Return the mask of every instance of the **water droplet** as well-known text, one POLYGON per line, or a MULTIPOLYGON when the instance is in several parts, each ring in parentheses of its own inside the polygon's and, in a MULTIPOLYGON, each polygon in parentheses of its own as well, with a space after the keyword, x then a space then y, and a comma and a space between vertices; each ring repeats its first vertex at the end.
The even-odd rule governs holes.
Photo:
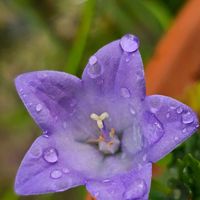
POLYGON ((107 183, 112 181, 110 179, 106 179, 102 181, 104 182, 102 183, 107 183))
POLYGON ((92 65, 96 64, 97 62, 97 57, 95 56, 91 56, 89 60, 89 64, 92 65))
POLYGON ((71 171, 67 168, 63 168, 62 172, 63 170, 63 173, 67 174, 71 171))
POLYGON ((142 179, 139 179, 135 180, 132 184, 131 183, 127 189, 127 191, 125 193, 125 199, 138 199, 144 196, 145 192, 146 192, 147 188, 145 181, 142 179))
POLYGON ((174 138, 175 141, 178 141, 179 139, 176 135, 174 138))
POLYGON ((63 122, 63 128, 66 129, 67 127, 67 123, 65 122, 63 122))
POLYGON ((30 151, 31 155, 36 158, 39 158, 42 154, 42 150, 40 146, 38 145, 36 145, 32 147, 30 151))
POLYGON ((70 103, 70 107, 75 107, 77 103, 77 100, 74 98, 73 98, 70 103))
POLYGON ((121 88, 120 92, 121 96, 125 98, 129 98, 130 97, 130 93, 128 89, 126 88, 121 88))
POLYGON ((161 102, 160 98, 152 98, 149 103, 150 103, 150 109, 152 113, 154 113, 158 112, 161 106, 161 102))
POLYGON ((130 61, 130 58, 127 57, 125 60, 127 63, 130 61))
POLYGON ((171 118, 170 117, 170 113, 167 113, 166 116, 167 119, 171 118))
POLYGON ((42 110, 42 105, 41 104, 37 104, 36 107, 36 111, 39 112, 42 110))
POLYGON ((183 108, 182 107, 178 107, 176 111, 177 111, 178 115, 179 114, 183 112, 183 108))
POLYGON ((187 129, 185 127, 182 131, 182 133, 186 133, 187 131, 187 129))
POLYGON ((136 112, 132 106, 130 109, 131 114, 134 115, 136 114, 136 112))
POLYGON ((99 65, 98 61, 97 63, 97 58, 94 56, 92 56, 89 60, 89 64, 87 70, 87 72, 90 77, 91 78, 95 78, 99 76, 103 73, 103 69, 102 69, 101 65, 99 65))
POLYGON ((56 149, 52 148, 49 148, 44 151, 44 155, 43 156, 46 161, 50 163, 54 163, 58 161, 58 155, 56 149))
POLYGON ((128 35, 123 36, 120 41, 121 48, 125 51, 128 52, 132 52, 136 51, 139 47, 139 39, 135 36, 130 34, 126 34, 128 35))
POLYGON ((169 106, 171 109, 176 109, 177 107, 177 103, 175 102, 171 102, 170 101, 169 106))
POLYGON ((94 195, 95 199, 96 198, 99 196, 99 192, 96 192, 94 195))
POLYGON ((186 112, 188 113, 182 114, 182 121, 184 124, 188 124, 193 122, 194 120, 193 116, 192 116, 191 112, 186 112))
POLYGON ((142 159, 144 160, 142 161, 146 161, 147 159, 147 155, 145 154, 142 159))
POLYGON ((62 176, 62 172, 60 170, 56 169, 57 170, 53 170, 50 175, 52 177, 50 178, 56 179, 60 178, 62 176))

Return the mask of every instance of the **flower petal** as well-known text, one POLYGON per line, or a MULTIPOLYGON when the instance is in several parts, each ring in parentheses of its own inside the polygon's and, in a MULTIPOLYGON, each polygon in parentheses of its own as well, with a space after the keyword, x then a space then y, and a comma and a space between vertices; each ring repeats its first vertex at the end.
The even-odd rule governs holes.
POLYGON ((142 200, 146 200, 148 199, 148 195, 150 188, 152 172, 152 165, 149 163, 141 168, 132 170, 125 174, 114 177, 110 179, 106 179, 102 181, 94 181, 92 180, 88 182, 86 186, 89 192, 98 200, 120 200, 124 199, 129 200, 135 200, 139 199, 142 200))
POLYGON ((61 121, 65 120, 69 120, 71 116, 75 111, 77 91, 81 86, 81 80, 71 75, 69 75, 63 72, 49 71, 39 71, 37 72, 32 72, 23 74, 17 77, 15 81, 16 87, 19 94, 23 102, 30 113, 34 119, 43 130, 44 131, 54 131, 51 129, 61 121))
POLYGON ((48 137, 40 136, 33 144, 25 156, 18 171, 16 178, 15 185, 15 192, 21 195, 26 195, 39 194, 53 192, 63 191, 76 186, 85 184, 83 177, 76 171, 69 167, 65 153, 64 144, 62 146, 60 142, 62 139, 64 143, 64 138, 59 138, 60 141, 56 140, 52 136, 48 137))
POLYGON ((143 99, 145 94, 145 86, 143 66, 142 60, 138 49, 139 47, 139 42, 137 37, 129 34, 130 35, 126 35, 119 40, 113 42, 105 46, 98 51, 90 58, 88 63, 84 71, 83 76, 83 80, 84 84, 87 89, 94 94, 105 94, 109 95, 114 93, 122 98, 129 99, 127 98, 143 99))
MULTIPOLYGON (((176 146, 184 141, 196 131, 199 125, 199 123, 196 114, 192 110, 192 109, 180 102, 176 100, 169 97, 158 95, 147 96, 145 100, 148 107, 146 111, 151 113, 157 121, 156 120, 157 125, 156 126, 160 125, 157 129, 157 135, 154 130, 154 133, 149 133, 147 128, 147 133, 144 133, 147 138, 150 137, 154 139, 149 139, 154 142, 148 151, 148 157, 147 155, 149 161, 155 162, 163 157, 168 153, 172 151, 176 146), (162 128, 163 130, 165 132, 162 132, 162 128), (157 136, 157 140, 156 137, 157 136)), ((148 127, 148 125, 144 127, 148 127)))

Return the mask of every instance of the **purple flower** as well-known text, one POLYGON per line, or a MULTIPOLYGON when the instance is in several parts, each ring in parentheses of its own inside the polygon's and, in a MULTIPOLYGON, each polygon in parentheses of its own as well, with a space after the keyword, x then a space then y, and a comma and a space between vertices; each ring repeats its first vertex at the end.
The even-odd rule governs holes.
POLYGON ((89 192, 99 200, 132 200, 136 199, 147 200, 150 188, 152 164, 160 159, 189 137, 197 129, 199 124, 196 114, 187 106, 169 97, 158 95, 146 96, 143 66, 139 50, 139 41, 137 37, 132 35, 125 35, 121 39, 104 46, 91 57, 83 73, 82 80, 66 73, 53 71, 44 71, 32 72, 21 75, 16 78, 16 86, 19 94, 28 111, 44 133, 38 137, 25 156, 18 171, 15 184, 15 191, 22 195, 28 195, 63 191, 81 185, 86 185, 89 192))

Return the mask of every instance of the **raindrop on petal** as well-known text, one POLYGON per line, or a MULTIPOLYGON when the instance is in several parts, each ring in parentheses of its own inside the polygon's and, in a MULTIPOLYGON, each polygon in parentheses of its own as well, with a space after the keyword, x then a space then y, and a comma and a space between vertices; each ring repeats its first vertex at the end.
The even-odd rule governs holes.
POLYGON ((96 192, 94 195, 95 199, 96 198, 99 196, 99 192, 96 192))
POLYGON ((167 113, 166 116, 167 119, 169 119, 170 115, 170 113, 167 113))
POLYGON ((65 122, 63 122, 63 128, 66 129, 67 127, 67 123, 65 122))
POLYGON ((37 104, 36 107, 36 111, 39 112, 42 110, 42 105, 41 104, 37 104))
POLYGON ((64 172, 66 174, 70 172, 71 171, 67 168, 63 168, 62 172, 63 170, 63 174, 64 172))
POLYGON ((187 113, 182 114, 182 121, 184 124, 188 124, 193 122, 194 120, 193 116, 192 116, 191 112, 187 112, 187 113))
POLYGON ((58 161, 58 155, 56 149, 52 148, 49 148, 44 151, 44 155, 43 156, 45 160, 49 163, 54 163, 58 161))
POLYGON ((90 77, 91 78, 95 78, 101 75, 103 72, 102 68, 97 61, 97 58, 94 56, 92 56, 89 60, 89 64, 87 70, 87 72, 90 77))
POLYGON ((177 111, 178 115, 179 114, 183 112, 183 108, 182 107, 178 107, 176 111, 177 111))
POLYGON ((187 131, 187 129, 185 128, 182 130, 183 131, 181 132, 185 134, 187 131))
POLYGON ((102 181, 104 182, 102 183, 107 183, 112 181, 110 179, 106 179, 102 181))
POLYGON ((142 179, 138 179, 136 180, 130 185, 125 193, 125 199, 138 199, 144 196, 144 195, 147 191, 147 187, 145 181, 142 179))
POLYGON ((125 98, 129 98, 130 96, 130 91, 128 89, 124 87, 125 88, 121 88, 120 93, 121 96, 125 98))
POLYGON ((179 139, 176 135, 174 138, 175 141, 178 141, 179 139))
POLYGON ((161 106, 161 100, 158 98, 152 98, 150 101, 150 109, 152 113, 154 113, 158 112, 161 106))
POLYGON ((97 59, 96 56, 91 56, 89 60, 89 64, 92 65, 96 64, 97 63, 97 59))
POLYGON ((52 177, 50 178, 56 179, 60 178, 62 176, 62 172, 60 170, 56 169, 57 170, 53 170, 50 175, 52 177))
POLYGON ((144 160, 142 161, 146 161, 147 159, 147 155, 145 154, 142 159, 144 160))
POLYGON ((42 155, 42 150, 40 146, 39 145, 35 145, 31 148, 30 152, 33 157, 38 158, 42 155))
POLYGON ((132 52, 136 51, 139 47, 139 39, 135 36, 130 34, 126 34, 128 35, 123 36, 120 41, 120 44, 122 48, 125 52, 132 52))

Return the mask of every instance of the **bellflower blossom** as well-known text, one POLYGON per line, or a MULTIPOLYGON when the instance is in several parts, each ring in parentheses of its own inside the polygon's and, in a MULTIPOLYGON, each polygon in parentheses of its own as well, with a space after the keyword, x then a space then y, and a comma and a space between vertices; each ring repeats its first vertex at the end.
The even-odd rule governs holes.
POLYGON ((98 200, 147 200, 150 188, 152 173, 152 164, 160 159, 171 151, 195 132, 199 125, 196 114, 187 106, 176 100, 169 97, 158 95, 146 96, 143 65, 139 50, 139 41, 136 36, 128 34, 118 40, 110 43, 99 50, 90 58, 81 79, 63 72, 51 71, 41 71, 26 73, 18 76, 15 81, 17 90, 28 111, 44 133, 34 142, 26 154, 17 173, 15 185, 15 192, 21 195, 29 195, 63 191, 81 185, 85 185, 88 191, 98 200))

